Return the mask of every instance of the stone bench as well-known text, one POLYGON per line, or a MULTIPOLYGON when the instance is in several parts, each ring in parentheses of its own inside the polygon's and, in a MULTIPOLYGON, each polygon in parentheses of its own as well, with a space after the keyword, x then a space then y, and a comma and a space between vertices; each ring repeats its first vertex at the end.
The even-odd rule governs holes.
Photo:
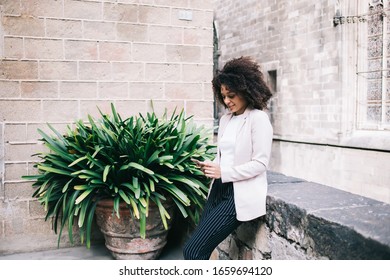
POLYGON ((324 259, 390 259, 390 205, 382 202, 343 191, 327 186, 273 172, 268 172, 269 188, 267 200, 267 215, 263 217, 242 225, 218 247, 219 259, 324 259))

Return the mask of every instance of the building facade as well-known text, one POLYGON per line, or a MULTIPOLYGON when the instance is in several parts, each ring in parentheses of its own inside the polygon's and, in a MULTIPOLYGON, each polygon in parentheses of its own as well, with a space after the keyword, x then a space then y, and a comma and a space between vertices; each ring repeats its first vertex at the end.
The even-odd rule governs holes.
MULTIPOLYGON (((62 132, 68 124, 80 119, 86 119, 87 115, 98 116, 97 107, 109 114, 111 102, 115 104, 117 110, 123 117, 151 111, 151 99, 155 111, 159 114, 167 108, 170 113, 176 108, 185 110, 187 115, 194 115, 196 121, 211 128, 213 124, 213 98, 210 84, 213 68, 213 14, 211 2, 194 0, 0 0, 0 205, 0 254, 57 248, 57 237, 52 230, 50 221, 44 222, 45 213, 42 206, 31 197, 33 192, 31 184, 20 177, 35 172, 31 155, 40 151, 38 127, 46 131, 48 122, 62 132)), ((66 235, 60 245, 69 245, 66 235)))
POLYGON ((346 1, 326 0, 316 1, 296 0, 292 1, 256 0, 235 1, 231 0, 214 1, 215 23, 218 44, 219 64, 223 65, 229 58, 248 55, 255 58, 262 66, 263 71, 274 91, 274 96, 270 104, 269 112, 274 126, 274 141, 270 168, 275 171, 323 184, 385 202, 390 203, 390 110, 389 47, 388 40, 390 29, 388 12, 390 6, 387 0, 346 1))
MULTIPOLYGON (((185 109, 187 115, 194 115, 196 120, 211 127, 220 114, 213 112, 214 104, 210 85, 213 69, 213 61, 220 66, 232 57, 250 55, 259 61, 274 93, 269 109, 275 132, 271 164, 272 170, 390 203, 390 105, 388 65, 388 39, 390 32, 387 13, 390 5, 388 0, 343 1, 331 0, 310 1, 262 0, 219 0, 0 0, 0 254, 56 248, 57 239, 41 205, 33 198, 31 184, 20 177, 34 172, 32 155, 41 149, 37 128, 45 130, 47 122, 60 130, 77 119, 85 119, 88 114, 98 116, 97 106, 104 112, 109 112, 111 103, 115 104, 118 111, 123 116, 150 111, 152 99, 155 112, 162 113, 166 107, 170 112, 176 107, 185 109)), ((69 246, 65 233, 60 245, 69 246)))

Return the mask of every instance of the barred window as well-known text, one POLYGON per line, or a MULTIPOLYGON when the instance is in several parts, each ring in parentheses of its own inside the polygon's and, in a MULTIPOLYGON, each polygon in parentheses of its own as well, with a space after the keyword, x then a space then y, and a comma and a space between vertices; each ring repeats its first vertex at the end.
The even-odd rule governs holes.
POLYGON ((358 126, 359 129, 384 130, 390 130, 390 19, 387 15, 390 0, 377 0, 370 1, 367 16, 367 23, 363 26, 368 29, 362 34, 365 34, 366 45, 363 64, 365 69, 359 69, 358 74, 364 76, 366 83, 363 92, 359 99, 358 117, 359 115, 358 126))

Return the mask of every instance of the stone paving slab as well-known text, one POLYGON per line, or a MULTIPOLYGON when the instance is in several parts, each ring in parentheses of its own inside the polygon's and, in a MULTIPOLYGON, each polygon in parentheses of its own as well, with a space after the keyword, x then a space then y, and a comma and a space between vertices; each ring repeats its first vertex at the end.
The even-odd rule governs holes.
POLYGON ((63 248, 50 250, 25 253, 14 254, 10 255, 0 256, 0 260, 111 260, 113 259, 109 252, 105 247, 104 244, 93 246, 89 249, 84 246, 73 247, 67 248, 63 248))
MULTIPOLYGON (((23 253, 7 255, 0 256, 0 261, 3 260, 114 260, 110 253, 107 249, 104 244, 98 244, 100 245, 95 245, 88 249, 84 246, 65 248, 56 249, 44 251, 40 251, 27 253, 23 253)), ((161 254, 158 260, 179 260, 183 259, 182 250, 180 246, 172 243, 168 243, 161 254)))

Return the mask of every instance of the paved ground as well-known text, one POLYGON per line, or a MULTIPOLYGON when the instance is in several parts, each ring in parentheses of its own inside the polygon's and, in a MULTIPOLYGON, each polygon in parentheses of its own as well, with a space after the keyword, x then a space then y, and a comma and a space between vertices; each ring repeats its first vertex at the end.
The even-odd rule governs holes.
MULTIPOLYGON (((109 252, 103 244, 92 246, 89 250, 85 247, 80 247, 64 248, 46 251, 35 252, 29 253, 23 253, 10 255, 0 256, 0 260, 111 260, 113 259, 109 252)), ((183 259, 181 247, 168 243, 164 250, 161 254, 159 259, 164 260, 178 260, 183 259)))

